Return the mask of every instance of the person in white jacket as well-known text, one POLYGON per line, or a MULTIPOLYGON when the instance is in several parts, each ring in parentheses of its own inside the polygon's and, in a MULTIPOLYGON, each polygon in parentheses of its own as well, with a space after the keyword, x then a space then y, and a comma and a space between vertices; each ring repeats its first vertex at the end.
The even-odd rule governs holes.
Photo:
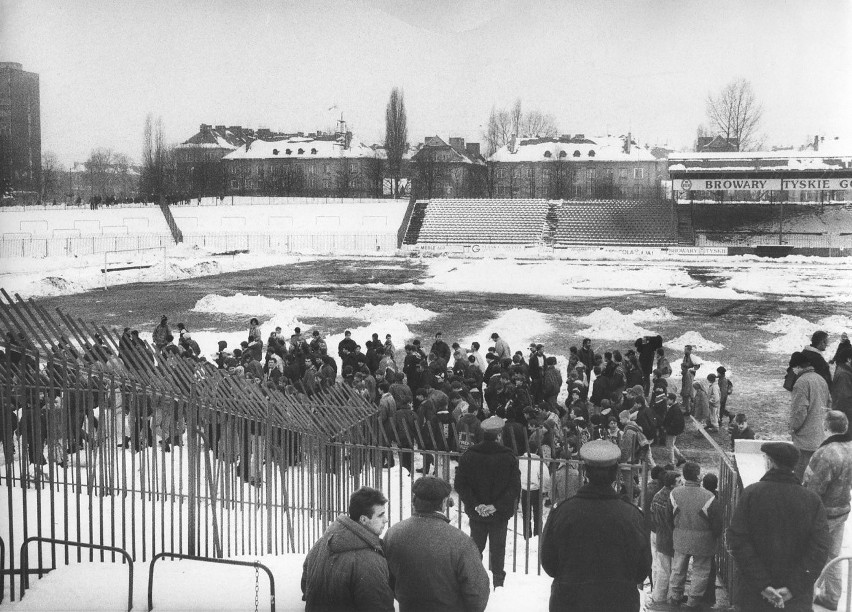
POLYGON ((708 424, 705 430, 713 432, 718 431, 716 424, 719 418, 718 411, 719 409, 721 396, 716 374, 711 373, 707 375, 709 387, 707 391, 709 407, 709 411, 708 424))
POLYGON ((528 451, 518 458, 519 462, 521 485, 521 501, 523 524, 523 534, 525 539, 540 535, 542 526, 542 494, 549 494, 551 486, 551 478, 547 463, 536 454, 528 451), (534 523, 534 529, 531 529, 531 523, 534 523))

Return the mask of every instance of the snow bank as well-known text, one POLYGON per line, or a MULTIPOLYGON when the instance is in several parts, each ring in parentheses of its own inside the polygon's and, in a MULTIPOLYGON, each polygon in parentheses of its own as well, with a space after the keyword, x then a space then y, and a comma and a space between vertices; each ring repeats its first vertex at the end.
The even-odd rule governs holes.
POLYGON ((376 305, 368 303, 361 307, 353 307, 345 306, 333 301, 315 297, 278 300, 260 295, 249 295, 238 293, 232 296, 223 296, 215 294, 209 294, 200 299, 192 309, 196 312, 202 312, 254 316, 276 316, 285 313, 290 317, 315 318, 348 318, 369 321, 380 319, 394 318, 407 323, 420 323, 434 317, 436 313, 409 303, 395 303, 391 305, 376 305))
POLYGON ((665 346, 677 350, 682 351, 686 345, 691 345, 695 351, 706 352, 715 352, 723 350, 725 347, 721 344, 705 339, 700 333, 693 331, 688 331, 680 336, 665 342, 665 346))
POLYGON ((647 335, 657 335, 657 332, 640 327, 636 323, 673 321, 679 319, 668 308, 662 307, 643 310, 635 310, 628 314, 624 314, 608 306, 576 319, 581 322, 590 326, 579 330, 576 334, 594 339, 615 340, 632 340, 647 335))
POLYGON ((552 327, 544 314, 534 310, 513 308, 500 314, 497 318, 491 320, 476 332, 459 341, 459 345, 467 347, 475 341, 480 343, 482 353, 484 354, 489 346, 493 346, 493 342, 490 337, 492 333, 498 333, 509 345, 513 353, 519 350, 526 354, 529 343, 537 340, 552 331, 552 327))
POLYGON ((827 301, 847 301, 849 292, 847 288, 852 287, 852 271, 840 265, 835 269, 811 268, 803 269, 798 266, 782 267, 763 264, 739 270, 733 272, 727 284, 731 288, 738 291, 764 294, 774 296, 783 296, 787 299, 792 298, 817 299, 827 301))
POLYGON ((818 330, 823 330, 829 333, 829 344, 824 354, 829 359, 833 356, 839 343, 839 335, 843 332, 849 333, 852 329, 852 317, 840 315, 825 317, 815 322, 793 315, 784 314, 773 321, 759 327, 765 331, 779 335, 765 343, 765 351, 785 355, 798 351, 810 343, 810 339, 813 333, 818 330))

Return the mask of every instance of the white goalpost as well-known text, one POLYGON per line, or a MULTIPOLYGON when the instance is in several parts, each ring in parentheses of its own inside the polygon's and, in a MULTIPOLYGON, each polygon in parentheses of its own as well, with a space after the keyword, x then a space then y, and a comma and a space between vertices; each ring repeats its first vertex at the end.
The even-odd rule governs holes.
POLYGON ((104 261, 102 270, 104 291, 108 289, 108 276, 110 272, 119 272, 129 270, 139 270, 152 268, 161 264, 164 279, 167 272, 167 247, 163 246, 145 247, 133 249, 125 249, 109 250, 104 252, 104 261))

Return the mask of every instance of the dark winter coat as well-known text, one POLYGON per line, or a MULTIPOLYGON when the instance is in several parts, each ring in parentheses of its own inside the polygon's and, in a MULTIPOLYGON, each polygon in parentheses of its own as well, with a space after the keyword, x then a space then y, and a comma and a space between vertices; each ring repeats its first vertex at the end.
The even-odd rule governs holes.
POLYGON ((658 335, 657 336, 649 337, 647 341, 643 338, 636 339, 635 346, 637 353, 639 362, 643 372, 648 376, 653 368, 654 357, 657 349, 662 347, 662 337, 658 335))
POLYGON ((655 494, 651 502, 649 512, 652 525, 652 529, 656 535, 656 550, 663 554, 670 556, 674 556, 673 533, 673 508, 671 502, 670 495, 672 491, 672 487, 664 487, 655 494))
POLYGON ((680 435, 685 429, 685 421, 682 410, 679 404, 675 404, 668 408, 662 421, 662 425, 667 435, 680 435))
POLYGON ((346 611, 375 612, 383 611, 390 612, 394 610, 393 593, 390 587, 388 567, 379 537, 344 514, 331 524, 322 537, 310 550, 304 563, 301 584, 306 612, 342 612, 346 611))
POLYGON ((436 340, 431 347, 430 352, 433 353, 444 361, 445 364, 449 363, 452 356, 452 352, 450 347, 445 341, 441 340, 436 340))
POLYGON ((444 514, 433 512, 429 513, 415 513, 409 518, 392 526, 385 535, 385 548, 390 572, 395 582, 395 595, 399 603, 399 612, 481 612, 485 610, 489 598, 490 588, 489 578, 482 563, 478 549, 470 537, 452 525, 444 514))
POLYGON ((577 354, 579 361, 585 365, 586 371, 588 374, 592 374, 594 363, 594 352, 591 347, 587 348, 581 346, 578 350, 577 354))
POLYGON ((654 440, 656 436, 658 423, 656 415, 651 408, 643 405, 639 410, 636 419, 636 424, 641 428, 643 433, 648 440, 654 440))
POLYGON ((624 500, 610 487, 585 485, 574 496, 561 503, 551 512, 544 529, 540 550, 542 567, 554 579, 551 589, 550 612, 585 612, 638 611, 640 607, 637 585, 642 583, 651 571, 651 553, 649 540, 641 510, 624 500))
POLYGON ((837 364, 831 388, 832 409, 844 412, 852 424, 852 367, 847 364, 837 364))
POLYGON ((454 485, 464 506, 464 510, 471 520, 486 522, 492 522, 498 520, 507 520, 514 516, 520 492, 520 475, 518 459, 510 449, 495 441, 483 441, 467 450, 459 459, 454 485), (497 512, 490 517, 482 517, 474 510, 479 504, 494 505, 497 512))
POLYGON ((820 351, 812 346, 806 346, 802 351, 802 353, 814 369, 826 382, 829 388, 832 386, 832 380, 830 370, 828 364, 820 351))
POLYGON ((762 598, 761 592, 766 586, 788 587, 795 597, 785 604, 785 610, 812 610, 813 585, 825 564, 828 556, 829 540, 826 511, 818 495, 805 489, 790 470, 771 469, 759 481, 745 488, 739 500, 727 532, 727 543, 736 563, 739 578, 733 601, 745 611, 776 610, 762 598))

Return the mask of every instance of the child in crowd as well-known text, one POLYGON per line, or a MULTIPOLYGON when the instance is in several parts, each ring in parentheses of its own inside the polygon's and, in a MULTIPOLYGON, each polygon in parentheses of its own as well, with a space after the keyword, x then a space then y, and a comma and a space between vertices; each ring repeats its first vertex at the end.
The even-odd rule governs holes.
POLYGON ((735 451, 735 441, 738 439, 746 439, 755 440, 755 434, 748 424, 747 418, 744 413, 739 413, 734 417, 733 421, 728 430, 730 434, 731 442, 731 451, 735 451))

